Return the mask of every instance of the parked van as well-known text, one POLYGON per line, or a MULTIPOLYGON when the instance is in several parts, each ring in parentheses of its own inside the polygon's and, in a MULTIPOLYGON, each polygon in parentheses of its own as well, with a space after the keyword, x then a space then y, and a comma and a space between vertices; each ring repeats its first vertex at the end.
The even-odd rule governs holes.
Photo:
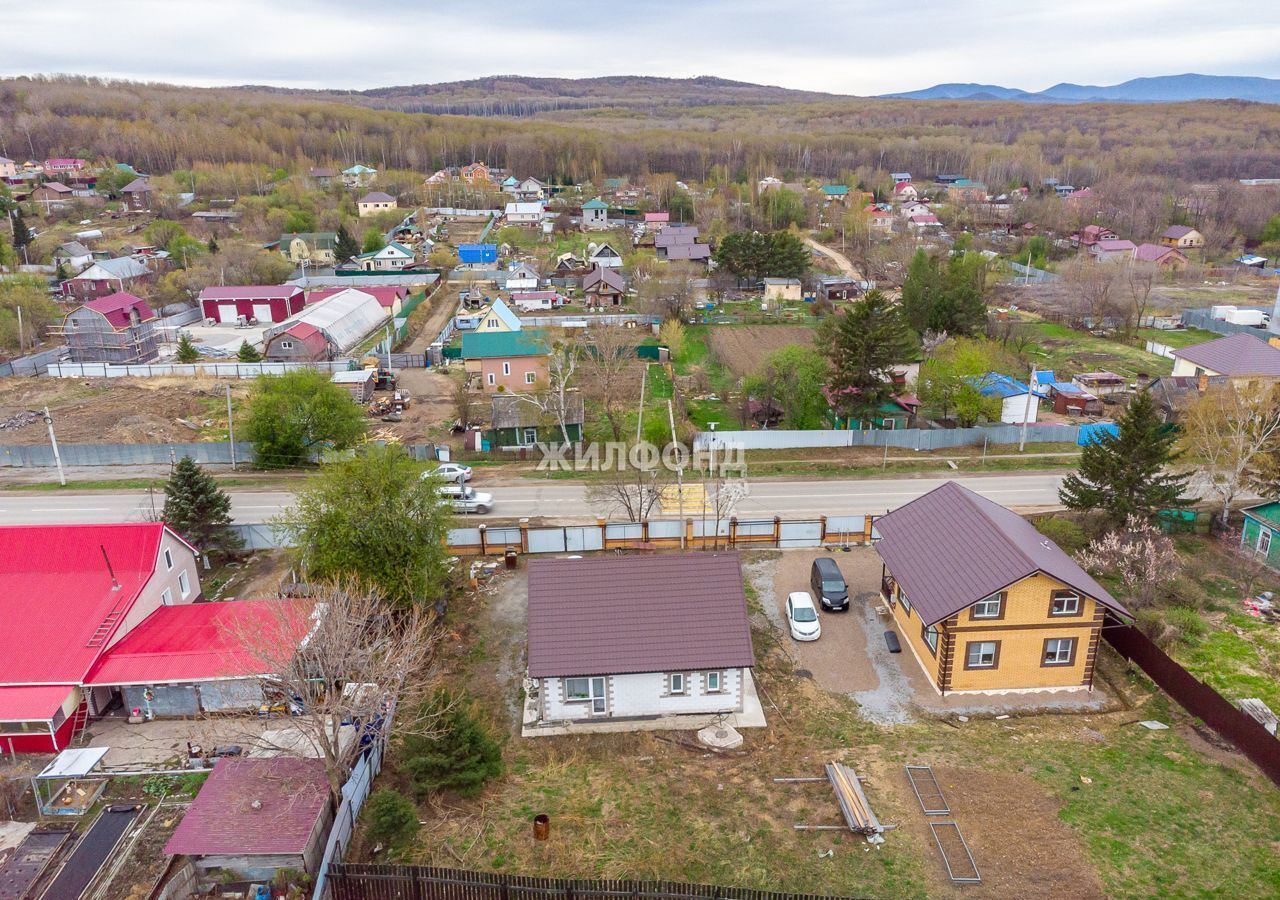
POLYGON ((835 560, 830 557, 820 557, 814 560, 811 570, 811 588, 813 595, 819 598, 822 608, 834 611, 847 611, 849 606, 848 588, 835 560))

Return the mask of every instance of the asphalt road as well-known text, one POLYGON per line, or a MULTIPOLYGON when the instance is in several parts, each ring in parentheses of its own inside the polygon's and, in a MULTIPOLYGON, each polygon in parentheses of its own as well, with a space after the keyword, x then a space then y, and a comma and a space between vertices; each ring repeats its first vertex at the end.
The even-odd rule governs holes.
MULTIPOLYGON (((749 494, 734 511, 740 518, 777 515, 786 518, 884 513, 919 496, 948 480, 941 478, 869 479, 845 481, 751 481, 749 494)), ((0 492, 0 525, 145 521, 153 517, 151 497, 144 491, 109 492, 97 491, 74 494, 41 492, 0 492)), ((578 522, 608 513, 603 507, 589 505, 582 484, 552 481, 487 487, 479 475, 472 486, 495 495, 495 514, 478 519, 533 517, 578 522)), ((1021 474, 1017 475, 957 476, 953 479, 1007 507, 1026 510, 1056 506, 1061 474, 1021 474)), ((234 519, 241 523, 262 523, 283 512, 294 501, 291 492, 234 490, 230 492, 234 519)), ((688 510, 685 515, 700 516, 702 511, 688 510)), ((676 510, 660 514, 676 516, 676 510)))

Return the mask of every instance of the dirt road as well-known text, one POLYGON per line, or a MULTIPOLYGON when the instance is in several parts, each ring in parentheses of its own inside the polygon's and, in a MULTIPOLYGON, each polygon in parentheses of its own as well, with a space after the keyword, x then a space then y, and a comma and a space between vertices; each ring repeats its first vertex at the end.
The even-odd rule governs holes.
POLYGON ((832 260, 844 275, 856 281, 861 281, 865 278, 861 273, 844 254, 818 242, 810 237, 804 236, 803 240, 809 247, 832 260))

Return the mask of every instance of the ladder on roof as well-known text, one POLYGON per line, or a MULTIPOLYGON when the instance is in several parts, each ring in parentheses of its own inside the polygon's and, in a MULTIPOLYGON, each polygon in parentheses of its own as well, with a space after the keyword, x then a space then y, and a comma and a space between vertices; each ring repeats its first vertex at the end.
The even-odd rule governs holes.
POLYGON ((124 614, 124 610, 114 609, 105 616, 105 617, 87 641, 86 647, 101 647, 105 641, 124 614))

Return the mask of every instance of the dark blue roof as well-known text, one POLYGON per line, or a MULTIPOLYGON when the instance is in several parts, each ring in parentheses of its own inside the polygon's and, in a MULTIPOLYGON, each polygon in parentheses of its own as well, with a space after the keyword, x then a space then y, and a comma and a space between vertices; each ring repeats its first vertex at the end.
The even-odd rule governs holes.
POLYGON ((459 261, 464 264, 496 263, 498 255, 497 244, 463 244, 458 247, 459 261))

